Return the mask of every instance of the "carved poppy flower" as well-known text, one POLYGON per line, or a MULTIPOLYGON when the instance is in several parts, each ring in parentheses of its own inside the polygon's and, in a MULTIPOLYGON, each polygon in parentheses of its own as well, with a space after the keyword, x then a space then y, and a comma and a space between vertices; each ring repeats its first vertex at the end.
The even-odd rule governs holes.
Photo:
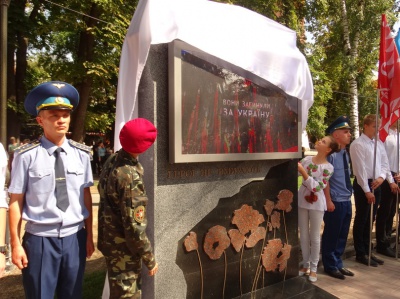
POLYGON ((239 252, 242 247, 242 246, 245 241, 246 237, 240 233, 240 231, 236 229, 232 229, 228 231, 229 236, 231 240, 231 243, 234 248, 237 251, 235 252, 239 252))
POLYGON ((256 210, 255 210, 251 207, 245 204, 239 209, 234 211, 234 216, 232 220, 232 224, 235 224, 238 228, 240 232, 240 233, 244 235, 252 230, 255 230, 259 225, 260 224, 264 222, 264 217, 256 210))
POLYGON ((287 262, 290 257, 290 254, 292 246, 288 244, 284 244, 282 249, 281 250, 281 254, 279 257, 277 263, 278 261, 279 267, 279 271, 282 272, 287 266, 287 262))
POLYGON ((271 223, 273 228, 278 228, 279 230, 280 226, 280 213, 276 211, 274 211, 271 217, 271 223))
POLYGON ((283 245, 281 239, 274 239, 269 241, 262 254, 262 263, 266 271, 272 271, 276 270, 279 265, 279 271, 282 272, 287 266, 287 262, 290 257, 291 245, 287 244, 283 245))
POLYGON ((188 236, 185 238, 184 243, 185 248, 187 252, 192 252, 190 251, 196 250, 198 249, 197 236, 198 235, 194 232, 190 232, 188 236))
POLYGON ((260 240, 264 239, 264 238, 266 234, 266 229, 263 227, 257 227, 257 229, 256 230, 252 230, 251 235, 246 239, 246 243, 245 243, 247 248, 251 248, 255 246, 258 242, 260 240))
POLYGON ((275 207, 275 209, 277 209, 282 210, 286 212, 290 212, 292 209, 291 203, 293 202, 293 193, 289 190, 285 189, 280 191, 277 197, 278 199, 278 201, 275 207))
POLYGON ((265 210, 267 215, 269 216, 271 215, 275 205, 274 202, 268 199, 267 199, 265 204, 264 207, 265 210))
POLYGON ((262 263, 266 271, 274 271, 278 266, 278 264, 277 257, 280 252, 282 248, 282 243, 280 239, 271 239, 273 240, 269 240, 267 246, 264 247, 264 250, 262 254, 262 263))
POLYGON ((227 234, 225 227, 217 225, 209 229, 205 237, 203 248, 206 253, 212 260, 216 260, 220 258, 223 252, 228 248, 230 244, 230 240, 227 234))

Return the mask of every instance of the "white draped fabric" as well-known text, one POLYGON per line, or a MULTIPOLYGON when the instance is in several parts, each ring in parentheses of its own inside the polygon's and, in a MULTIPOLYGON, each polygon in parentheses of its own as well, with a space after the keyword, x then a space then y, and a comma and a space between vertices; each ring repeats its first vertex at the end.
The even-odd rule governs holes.
POLYGON ((238 6, 213 2, 205 0, 140 0, 137 8, 133 17, 124 42, 121 56, 118 86, 114 148, 120 150, 119 132, 125 123, 131 119, 138 117, 138 111, 136 102, 138 87, 142 72, 147 59, 151 44, 169 43, 175 39, 179 39, 191 45, 251 72, 267 80, 280 88, 288 94, 303 100, 302 104, 303 130, 306 124, 308 111, 313 102, 313 87, 311 75, 305 58, 296 46, 296 33, 286 27, 259 14, 238 6))

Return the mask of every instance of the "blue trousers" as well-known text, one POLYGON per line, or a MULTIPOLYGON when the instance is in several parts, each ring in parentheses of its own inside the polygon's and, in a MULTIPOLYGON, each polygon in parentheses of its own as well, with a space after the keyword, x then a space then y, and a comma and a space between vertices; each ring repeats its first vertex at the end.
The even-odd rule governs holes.
POLYGON ((335 210, 332 212, 325 212, 324 217, 324 230, 322 236, 321 252, 323 265, 325 271, 334 271, 343 268, 342 256, 346 246, 352 215, 352 205, 350 200, 343 202, 333 202, 335 206, 335 210))
POLYGON ((29 299, 53 299, 56 293, 58 299, 77 299, 82 298, 82 289, 83 277, 86 260, 86 229, 81 229, 80 231, 72 235, 63 238, 53 237, 39 237, 26 232, 23 238, 23 246, 27 254, 28 260, 28 267, 22 270, 23 282, 25 293, 25 297, 29 299))

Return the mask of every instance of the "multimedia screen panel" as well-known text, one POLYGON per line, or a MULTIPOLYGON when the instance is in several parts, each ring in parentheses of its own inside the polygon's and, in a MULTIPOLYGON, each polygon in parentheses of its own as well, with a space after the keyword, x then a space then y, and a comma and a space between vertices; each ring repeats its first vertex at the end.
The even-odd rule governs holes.
POLYGON ((175 40, 169 44, 169 105, 170 163, 257 160, 297 158, 301 158, 301 104, 298 99, 288 95, 270 82, 223 60, 213 56, 179 40, 175 40))

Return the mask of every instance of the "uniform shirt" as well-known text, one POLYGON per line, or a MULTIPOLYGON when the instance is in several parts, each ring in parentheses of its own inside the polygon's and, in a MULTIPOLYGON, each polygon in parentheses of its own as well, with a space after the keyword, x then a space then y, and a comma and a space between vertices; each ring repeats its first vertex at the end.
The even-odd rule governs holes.
POLYGON ((6 174, 8 162, 8 160, 6 152, 2 144, 0 142, 0 208, 8 208, 7 201, 7 195, 5 189, 6 174))
POLYGON ((12 169, 11 182, 9 193, 20 194, 25 194, 25 200, 23 208, 22 218, 27 221, 25 229, 28 232, 35 235, 47 237, 64 237, 75 233, 83 227, 83 221, 90 215, 84 204, 84 188, 92 186, 93 182, 89 152, 83 150, 71 145, 69 140, 65 139, 62 147, 65 152, 61 152, 61 155, 66 173, 66 180, 69 202, 69 206, 65 212, 61 211, 56 205, 55 186, 55 157, 53 154, 57 147, 44 136, 40 138, 40 144, 26 151, 24 146, 14 152, 14 157, 12 169))
MULTIPOLYGON (((147 226, 146 210, 147 200, 146 193, 142 179, 143 171, 141 164, 128 153, 122 149, 111 156, 106 163, 100 177, 98 188, 100 196, 100 202, 98 218, 98 248, 106 257, 127 259, 127 263, 138 257, 143 260, 148 269, 154 268, 155 264, 155 260, 150 242, 145 231, 147 226)), ((123 269, 113 269, 114 272, 123 271, 123 269)))
MULTIPOLYGON (((327 157, 328 162, 332 164, 334 168, 334 172, 329 181, 331 200, 337 202, 342 202, 351 200, 352 191, 348 190, 346 186, 345 171, 345 167, 343 159, 343 155, 347 155, 346 156, 347 161, 350 161, 349 156, 346 149, 342 149, 339 153, 333 153, 327 157)), ((348 165, 349 177, 351 174, 350 168, 348 165)))
POLYGON ((399 152, 398 145, 398 138, 399 134, 396 133, 398 132, 390 129, 389 131, 389 135, 387 137, 385 141, 385 147, 389 163, 390 170, 396 174, 399 170, 400 166, 398 162, 398 156, 399 152))
POLYGON ((368 182, 369 179, 376 179, 380 177, 388 180, 389 184, 393 182, 393 178, 390 172, 387 155, 383 144, 379 139, 377 142, 376 157, 375 172, 373 172, 375 140, 368 137, 362 132, 362 135, 353 141, 350 146, 350 153, 354 174, 357 179, 357 183, 360 185, 364 192, 371 192, 368 182))
POLYGON ((299 189, 298 194, 298 207, 311 210, 316 210, 323 211, 327 210, 326 199, 323 190, 326 186, 329 180, 332 175, 334 170, 333 166, 329 163, 323 164, 314 164, 312 161, 313 156, 308 156, 301 160, 301 164, 307 172, 309 176, 307 180, 303 180, 303 182, 299 189), (305 196, 309 196, 313 192, 317 198, 316 202, 310 203, 306 201, 305 196))

